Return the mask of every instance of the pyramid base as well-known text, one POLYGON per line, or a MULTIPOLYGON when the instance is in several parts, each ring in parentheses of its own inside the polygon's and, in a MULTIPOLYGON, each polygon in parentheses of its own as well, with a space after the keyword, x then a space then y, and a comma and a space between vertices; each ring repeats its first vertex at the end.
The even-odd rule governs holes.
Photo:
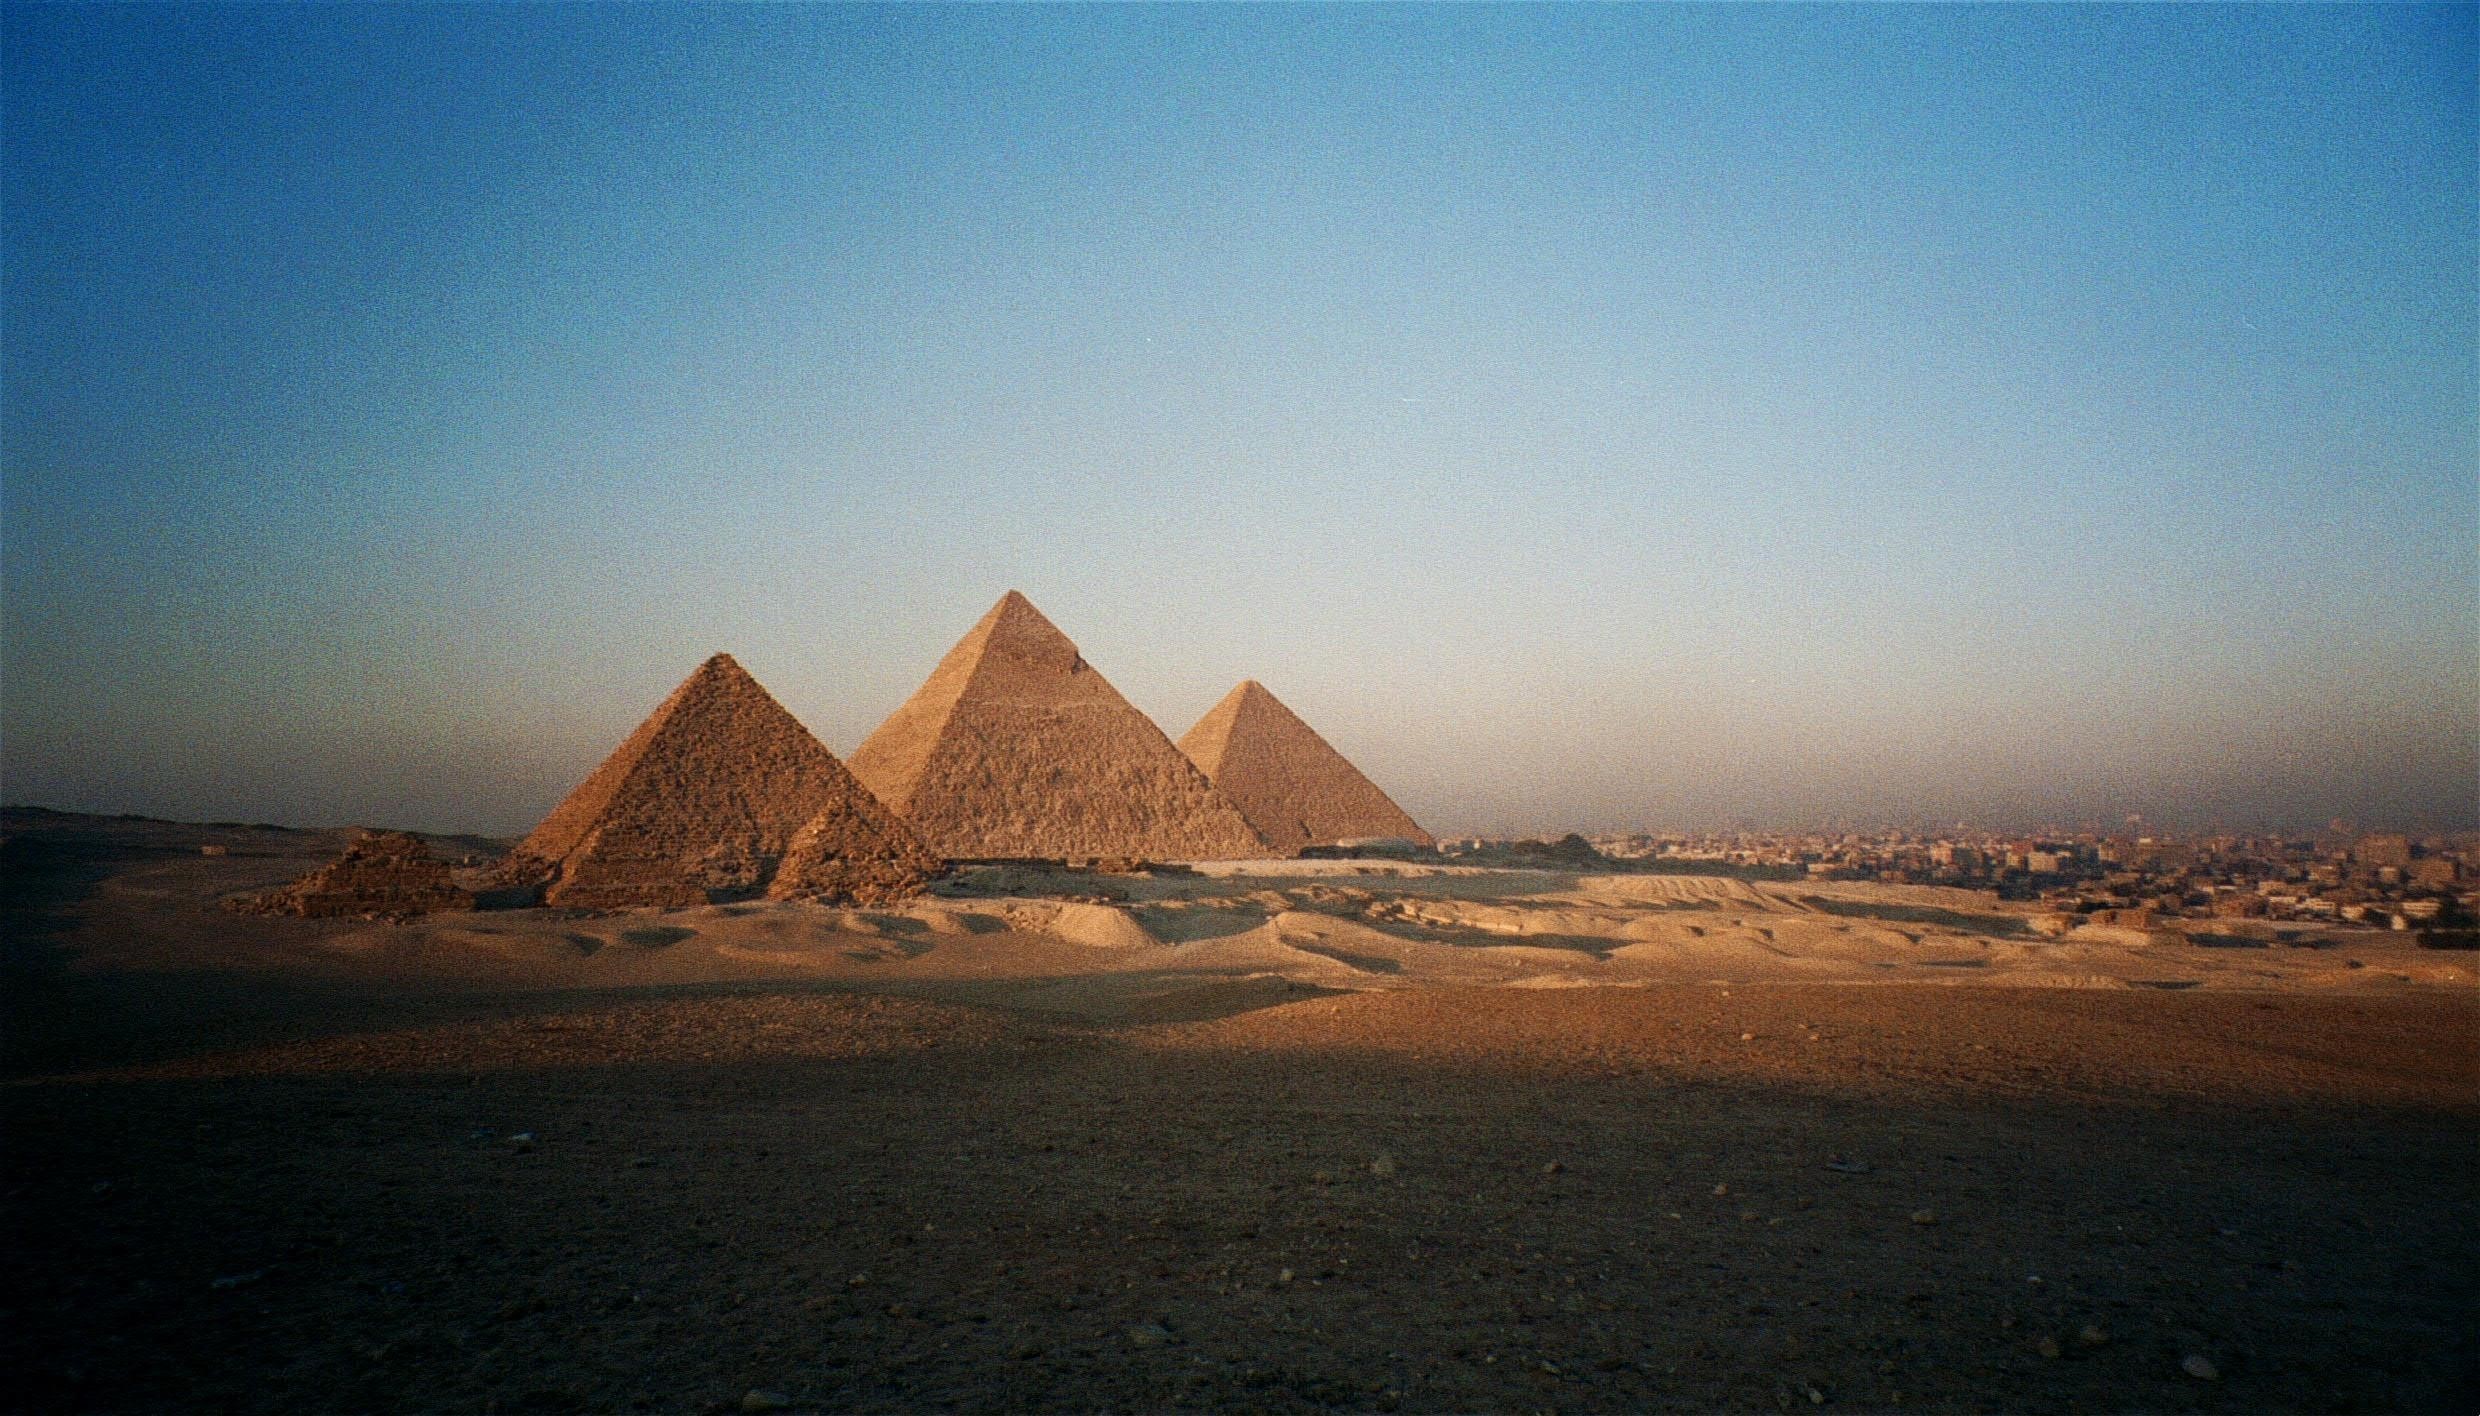
POLYGON ((850 864, 840 869, 808 873, 796 878, 779 877, 766 892, 767 899, 782 901, 806 901, 825 904, 872 906, 894 905, 920 895, 930 876, 923 871, 895 863, 850 864))
POLYGON ((775 873, 779 861, 772 855, 743 846, 718 847, 695 859, 668 855, 620 855, 589 851, 553 868, 542 895, 544 905, 595 910, 671 909, 755 899, 775 873))
POLYGON ((707 891, 691 886, 649 883, 637 885, 619 884, 555 886, 544 893, 542 903, 549 907, 599 911, 619 911, 639 909, 681 909, 716 903, 707 891))

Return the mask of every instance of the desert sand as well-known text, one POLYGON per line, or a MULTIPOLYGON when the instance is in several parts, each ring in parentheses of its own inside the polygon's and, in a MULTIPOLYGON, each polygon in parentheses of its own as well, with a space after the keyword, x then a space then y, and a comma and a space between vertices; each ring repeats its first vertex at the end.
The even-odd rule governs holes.
MULTIPOLYGON (((1279 1410, 2457 1410, 2479 1399, 2480 1002, 2470 955, 2419 950, 2401 935, 2288 928, 2227 935, 2072 928, 1970 892, 1349 861, 1224 861, 1120 875, 987 866, 882 909, 775 900, 618 915, 542 909, 379 919, 270 919, 218 907, 334 860, 343 833, 9 814, 4 1191, 14 1239, 0 1259, 0 1349, 16 1410, 741 1410, 1201 1408, 1279 1410)), ((497 843, 432 837, 434 854, 486 872, 497 843)))

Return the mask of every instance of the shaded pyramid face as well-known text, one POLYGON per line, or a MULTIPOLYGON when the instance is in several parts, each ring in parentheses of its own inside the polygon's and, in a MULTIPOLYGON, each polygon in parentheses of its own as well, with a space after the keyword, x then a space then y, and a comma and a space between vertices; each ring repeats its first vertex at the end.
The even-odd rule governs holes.
POLYGON ((877 900, 908 892, 939 865, 910 830, 853 778, 843 765, 729 656, 718 654, 701 666, 516 848, 516 871, 544 884, 545 903, 584 908, 680 907, 760 892, 877 900), (798 870, 783 870, 797 841, 803 847, 798 870))
POLYGON ((1288 852, 1305 846, 1360 839, 1401 838, 1433 846, 1435 841, 1358 769, 1262 686, 1250 679, 1237 686, 1181 739, 1178 747, 1239 806, 1250 822, 1270 843, 1288 852))
POLYGON ((811 899, 862 904, 887 904, 917 894, 925 881, 944 865, 922 845, 915 833, 854 780, 852 789, 873 808, 863 812, 835 803, 822 810, 790 838, 766 892, 771 899, 811 899))
POLYGON ((1263 855, 1268 848, 1242 815, 1147 717, 1128 704, 1029 601, 1012 590, 951 650, 920 689, 872 734, 850 758, 852 773, 907 820, 935 852, 959 858, 1115 856, 1161 860, 1228 859, 1263 855))

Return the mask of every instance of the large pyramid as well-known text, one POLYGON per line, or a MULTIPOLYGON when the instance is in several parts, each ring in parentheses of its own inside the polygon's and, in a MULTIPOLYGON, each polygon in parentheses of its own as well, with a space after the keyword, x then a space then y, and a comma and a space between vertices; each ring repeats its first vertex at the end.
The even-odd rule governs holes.
POLYGON ((676 907, 756 894, 818 896, 876 902, 910 893, 940 865, 909 828, 856 781, 841 763, 727 654, 707 660, 515 849, 508 878, 544 885, 545 903, 585 908, 676 907))
POLYGON ((1284 851, 1354 839, 1399 838, 1434 846, 1434 840, 1360 771, 1255 680, 1239 684, 1180 740, 1179 747, 1241 810, 1267 841, 1284 851))
POLYGON ((1084 661, 1075 646, 1022 595, 1011 590, 944 658, 926 682, 850 756, 851 771, 943 855, 962 858, 1111 856, 1161 860, 1245 858, 1266 854, 1268 848, 1239 811, 1163 734, 1084 661))

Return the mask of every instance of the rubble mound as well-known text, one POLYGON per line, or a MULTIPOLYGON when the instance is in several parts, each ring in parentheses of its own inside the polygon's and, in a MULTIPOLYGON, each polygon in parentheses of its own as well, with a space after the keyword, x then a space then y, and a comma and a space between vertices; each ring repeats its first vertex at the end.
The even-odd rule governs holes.
POLYGON ((546 904, 588 909, 673 908, 766 894, 879 903, 913 893, 940 864, 913 833, 729 655, 719 653, 704 663, 516 848, 500 877, 501 885, 537 885, 546 904))
POLYGON ((1457 857, 1461 862, 1507 868, 1566 870, 1620 871, 1630 864, 1604 855, 1580 834, 1572 832, 1554 841, 1536 840, 1490 841, 1457 857))
POLYGON ((449 864, 434 857, 420 838, 407 833, 364 828, 355 832, 339 860, 280 890, 227 901, 226 908, 242 913, 283 914, 314 918, 348 916, 408 916, 427 912, 472 910, 475 906, 474 894, 455 885, 449 864))
POLYGON ((1269 848, 1242 813, 1152 722, 1125 700, 1024 596, 1011 590, 946 656, 922 687, 853 753, 852 773, 909 822, 931 848, 951 859, 1137 857, 1154 861, 1261 857, 1269 848))
POLYGON ((1348 760, 1258 682, 1249 679, 1236 687, 1181 738, 1178 746, 1240 809, 1253 827, 1275 848, 1288 854, 1303 847, 1369 839, 1400 840, 1427 849, 1436 841, 1348 760))

